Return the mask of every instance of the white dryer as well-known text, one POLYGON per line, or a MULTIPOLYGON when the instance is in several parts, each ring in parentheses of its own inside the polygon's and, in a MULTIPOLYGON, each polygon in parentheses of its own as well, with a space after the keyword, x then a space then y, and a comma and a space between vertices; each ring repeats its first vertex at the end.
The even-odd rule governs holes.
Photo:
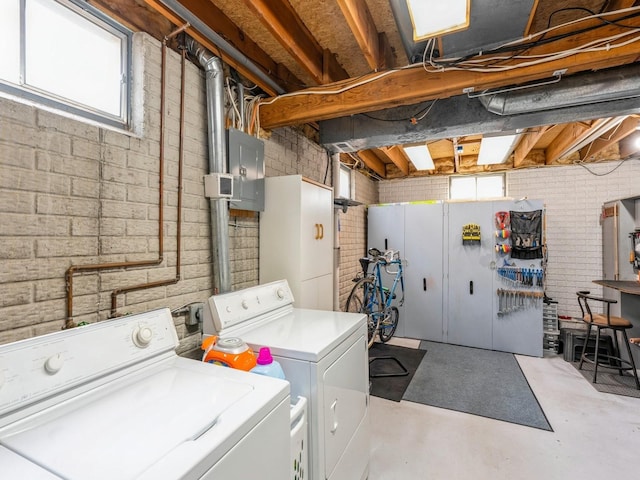
POLYGON ((290 444, 290 399, 288 382, 178 357, 175 352, 178 341, 172 317, 167 308, 107 321, 0 346, 0 477, 9 479, 76 480, 245 479, 254 478, 280 480, 290 477, 290 451, 281 446, 290 444))
POLYGON ((273 356, 282 366, 286 377, 291 383, 291 395, 307 397, 309 401, 309 458, 311 468, 309 478, 313 480, 357 480, 367 478, 369 461, 369 390, 366 316, 361 314, 293 308, 293 296, 286 279, 238 291, 209 297, 205 307, 203 329, 205 336, 214 334, 224 337, 239 337, 255 351, 264 346, 270 347, 273 356))

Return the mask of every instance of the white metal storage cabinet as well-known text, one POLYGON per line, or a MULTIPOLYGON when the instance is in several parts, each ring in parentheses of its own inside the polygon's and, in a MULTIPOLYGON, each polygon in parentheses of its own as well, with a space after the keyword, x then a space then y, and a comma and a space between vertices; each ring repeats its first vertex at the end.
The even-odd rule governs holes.
POLYGON ((405 233, 403 258, 407 260, 404 268, 405 286, 405 305, 403 314, 400 319, 400 324, 404 325, 403 336, 441 342, 443 338, 443 254, 443 203, 416 203, 404 205, 404 215, 405 233))
POLYGON ((491 202, 466 202, 462 203, 448 203, 447 210, 448 217, 445 226, 444 256, 447 263, 448 282, 447 295, 448 299, 444 301, 447 319, 444 340, 449 343, 488 349, 493 348, 492 333, 493 301, 494 294, 493 283, 494 272, 489 265, 494 261, 493 244, 493 208, 491 202), (480 225, 481 243, 474 245, 463 245, 462 236, 463 226, 470 223, 480 225))
POLYGON ((308 180, 299 175, 270 177, 265 179, 265 209, 260 216, 260 264, 259 282, 266 283, 282 279, 287 279, 294 295, 295 307, 328 310, 333 310, 333 194, 331 188, 308 180))
MULTIPOLYGON (((389 250, 400 251, 401 258, 404 258, 405 238, 404 204, 381 204, 379 205, 370 205, 367 210, 368 228, 367 250, 370 248, 377 248, 382 251, 389 250)), ((399 307, 399 321, 395 335, 399 337, 406 337, 404 320, 405 316, 405 307, 399 307)), ((382 272, 383 284, 387 287, 391 287, 395 275, 386 274, 383 268, 382 272)), ((396 292, 400 293, 399 285, 396 292)), ((367 256, 367 251, 362 254, 367 256)), ((370 270, 374 267, 370 266, 370 270)))

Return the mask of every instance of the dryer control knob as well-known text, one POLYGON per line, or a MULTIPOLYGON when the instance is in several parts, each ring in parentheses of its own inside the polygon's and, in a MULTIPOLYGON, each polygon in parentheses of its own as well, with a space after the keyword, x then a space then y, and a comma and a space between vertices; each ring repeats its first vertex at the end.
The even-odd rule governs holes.
POLYGON ((142 325, 142 326, 137 327, 133 333, 133 337, 132 338, 135 345, 141 348, 147 347, 150 343, 152 339, 153 333, 150 327, 142 325))
POLYGON ((241 305, 243 309, 247 310, 249 308, 249 304, 248 304, 247 300, 242 300, 241 305))
POLYGON ((280 288, 279 287, 276 291, 277 298, 281 300, 285 298, 285 293, 284 289, 280 288))
POLYGON ((45 362, 44 367, 45 371, 50 374, 53 375, 59 372, 62 367, 64 363, 64 359, 62 355, 58 353, 49 357, 45 362))

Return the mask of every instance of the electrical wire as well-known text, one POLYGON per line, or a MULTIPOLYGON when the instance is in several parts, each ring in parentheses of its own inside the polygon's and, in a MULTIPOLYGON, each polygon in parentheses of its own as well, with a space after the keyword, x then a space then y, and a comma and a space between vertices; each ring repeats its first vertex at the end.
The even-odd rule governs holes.
POLYGON ((636 161, 640 160, 640 156, 631 156, 624 159, 621 159, 619 163, 614 168, 607 172, 603 173, 599 173, 595 172, 588 167, 587 167, 585 162, 581 161, 574 162, 574 164, 582 167, 586 170, 592 175, 600 177, 608 175, 614 172, 624 164, 628 161, 632 160, 636 160, 636 161))
POLYGON ((351 83, 352 79, 333 84, 328 88, 320 87, 282 94, 267 100, 259 99, 252 107, 252 118, 259 119, 259 110, 262 105, 270 105, 284 98, 305 95, 333 95, 340 94, 363 85, 377 81, 398 71, 419 67, 430 73, 452 70, 467 70, 480 73, 503 72, 563 59, 576 54, 610 50, 623 47, 640 40, 640 35, 625 41, 614 44, 611 43, 630 35, 640 33, 640 28, 623 24, 619 21, 640 16, 640 7, 631 7, 611 12, 595 14, 558 25, 517 40, 507 42, 486 52, 481 51, 463 57, 435 60, 433 56, 435 49, 435 39, 431 39, 427 42, 423 55, 423 62, 364 76, 358 81, 351 83), (597 19, 604 23, 631 29, 631 31, 588 42, 580 46, 545 55, 522 55, 532 47, 557 41, 602 27, 604 25, 596 25, 546 38, 547 34, 562 28, 592 19, 597 19), (613 22, 603 17, 614 15, 629 14, 613 22), (498 65, 513 59, 521 61, 514 65, 498 65), (509 53, 509 55, 496 56, 500 53, 509 53), (428 51, 429 58, 428 66, 426 60, 428 51))
MULTIPOLYGON (((593 19, 597 19, 606 24, 612 24, 621 27, 637 30, 638 26, 631 26, 620 23, 620 20, 624 20, 636 17, 640 15, 640 7, 631 7, 611 12, 596 14, 567 22, 530 35, 527 37, 507 42, 486 52, 481 51, 461 57, 441 59, 437 61, 432 60, 430 63, 433 67, 439 67, 438 71, 443 71, 443 67, 450 67, 463 63, 476 56, 491 55, 498 53, 509 52, 513 52, 514 47, 519 47, 520 52, 525 51, 533 47, 557 41, 602 27, 604 25, 596 25, 567 33, 558 35, 554 37, 546 37, 547 34, 559 29, 582 22, 593 19), (629 13, 624 17, 614 22, 609 21, 603 17, 622 13, 629 13)), ((486 62, 495 58, 490 56, 490 58, 477 60, 486 62)), ((428 48, 434 49, 428 43, 425 49, 425 53, 428 48)), ((510 57, 500 57, 500 61, 510 57)))

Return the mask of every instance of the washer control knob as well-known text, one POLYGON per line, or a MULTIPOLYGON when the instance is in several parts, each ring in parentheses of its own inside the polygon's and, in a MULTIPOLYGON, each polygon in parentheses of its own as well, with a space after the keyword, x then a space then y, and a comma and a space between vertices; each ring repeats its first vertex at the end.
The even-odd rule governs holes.
POLYGON ((59 372, 62 367, 64 363, 64 357, 59 353, 49 357, 45 362, 44 367, 45 371, 50 374, 53 375, 59 372))
POLYGON ((249 308, 249 304, 248 304, 247 300, 242 300, 241 305, 243 309, 247 310, 249 308))
POLYGON ((226 309, 227 312, 230 313, 232 312, 232 310, 231 306, 227 306, 226 309))
POLYGON ((153 332, 150 327, 145 325, 141 325, 135 329, 133 333, 133 340, 134 344, 140 348, 144 348, 148 346, 152 340, 153 332))
POLYGON ((277 298, 281 300, 285 298, 285 292, 283 288, 278 288, 276 291, 277 298))

